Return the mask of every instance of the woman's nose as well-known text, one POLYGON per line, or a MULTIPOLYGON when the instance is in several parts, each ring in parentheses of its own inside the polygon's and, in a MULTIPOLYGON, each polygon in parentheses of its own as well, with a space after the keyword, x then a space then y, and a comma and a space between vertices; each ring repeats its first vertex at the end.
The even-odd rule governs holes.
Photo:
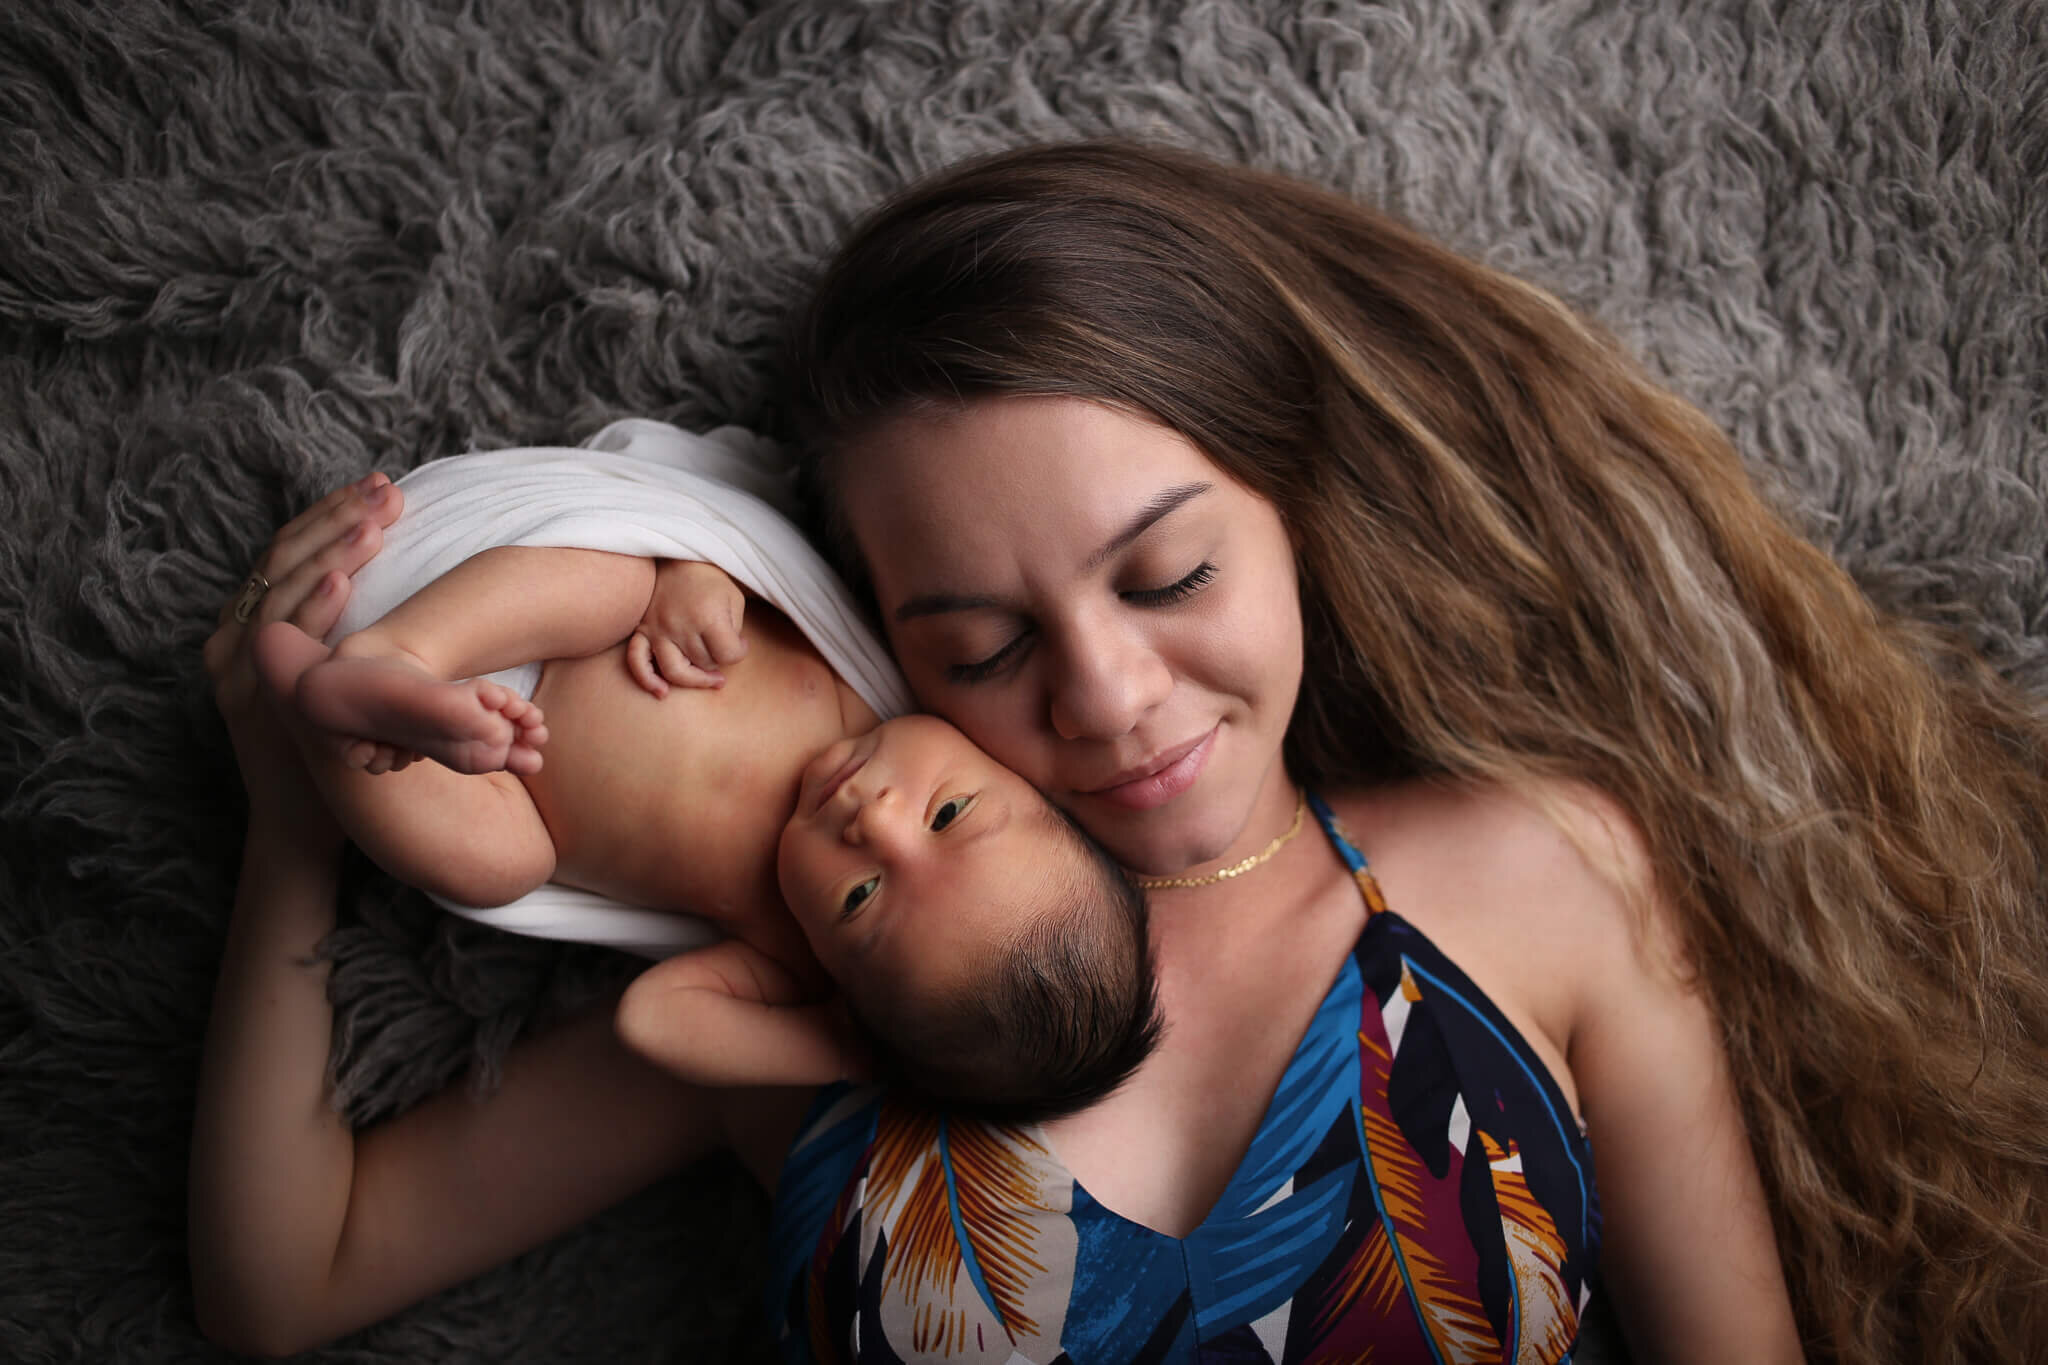
POLYGON ((1164 701, 1174 686, 1171 669, 1146 637, 1105 623, 1070 631, 1055 653, 1050 700, 1050 723, 1057 734, 1064 739, 1114 739, 1131 731, 1151 708, 1164 701))

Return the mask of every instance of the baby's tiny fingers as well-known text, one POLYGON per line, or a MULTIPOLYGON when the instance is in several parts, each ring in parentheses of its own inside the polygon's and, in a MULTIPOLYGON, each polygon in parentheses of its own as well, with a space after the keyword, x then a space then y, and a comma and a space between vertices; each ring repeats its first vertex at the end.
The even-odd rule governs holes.
POLYGON ((694 667, 704 670, 712 670, 716 668, 716 662, 703 634, 694 632, 680 634, 676 642, 683 655, 694 667))
POLYGON ((682 686, 705 688, 714 688, 723 684, 723 678, 716 671, 703 668, 690 660, 674 641, 664 640, 657 645, 657 656, 663 676, 671 683, 682 686))
POLYGON ((747 645, 736 624, 720 623, 710 624, 704 629, 702 637, 706 655, 705 666, 714 668, 721 665, 736 663, 747 655, 747 645))
POLYGON ((686 676, 696 670, 696 666, 677 642, 671 639, 663 639, 655 644, 655 652, 663 676, 671 682, 687 682, 686 676))
POLYGON ((626 653, 626 660, 629 673, 641 688, 658 698, 664 696, 670 686, 657 670, 653 660, 651 643, 644 633, 636 632, 629 640, 626 653))

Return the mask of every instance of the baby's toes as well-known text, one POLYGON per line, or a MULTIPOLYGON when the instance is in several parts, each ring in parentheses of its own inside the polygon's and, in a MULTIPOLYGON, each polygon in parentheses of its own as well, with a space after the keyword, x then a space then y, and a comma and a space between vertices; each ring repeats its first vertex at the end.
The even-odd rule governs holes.
POLYGON ((538 708, 529 700, 516 692, 499 684, 479 679, 476 684, 476 695, 483 706, 516 726, 524 725, 523 717, 529 712, 537 712, 538 708))
POLYGON ((373 775, 380 775, 399 770, 405 766, 404 752, 393 745, 387 743, 363 741, 368 744, 371 752, 362 766, 363 770, 373 775))

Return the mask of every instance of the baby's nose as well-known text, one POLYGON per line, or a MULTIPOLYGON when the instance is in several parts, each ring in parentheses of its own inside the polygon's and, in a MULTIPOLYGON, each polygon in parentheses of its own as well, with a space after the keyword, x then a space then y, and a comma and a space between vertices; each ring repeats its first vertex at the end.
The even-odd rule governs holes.
POLYGON ((848 844, 870 844, 887 833, 897 802, 891 789, 885 786, 869 796, 856 795, 858 799, 845 827, 843 837, 848 844))

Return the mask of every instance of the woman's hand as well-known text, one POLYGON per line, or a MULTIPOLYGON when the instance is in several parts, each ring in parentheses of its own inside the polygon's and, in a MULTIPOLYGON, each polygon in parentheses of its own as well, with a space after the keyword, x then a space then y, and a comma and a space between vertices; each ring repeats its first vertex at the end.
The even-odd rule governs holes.
POLYGON ((334 491, 280 529, 257 562, 248 583, 220 611, 218 626, 203 646, 203 658, 250 797, 252 811, 279 817, 309 835, 318 829, 339 838, 258 675, 249 643, 262 624, 285 619, 318 639, 333 627, 348 599, 351 576, 379 551, 384 530, 400 515, 404 495, 381 473, 334 491), (258 592, 252 607, 242 607, 253 588, 258 592))

